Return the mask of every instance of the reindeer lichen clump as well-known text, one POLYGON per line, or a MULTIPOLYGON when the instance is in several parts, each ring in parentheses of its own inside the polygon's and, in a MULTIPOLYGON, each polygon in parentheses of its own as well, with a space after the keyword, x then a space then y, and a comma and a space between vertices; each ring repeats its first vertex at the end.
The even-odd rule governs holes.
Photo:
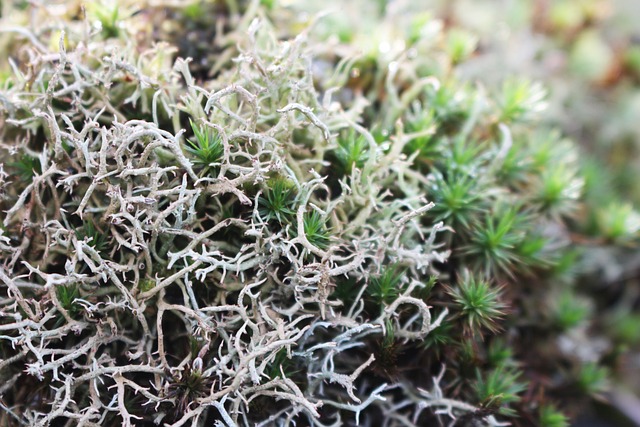
MULTIPOLYGON (((348 45, 328 50, 314 23, 286 38, 271 26, 287 10, 259 2, 152 6, 138 11, 133 2, 121 1, 107 7, 97 3, 84 9, 72 2, 55 7, 40 3, 6 6, 1 19, 13 16, 18 25, 5 26, 0 36, 10 47, 0 93, 0 177, 2 221, 0 232, 0 363, 2 423, 32 425, 380 425, 421 425, 438 420, 500 426, 524 413, 560 426, 565 418, 554 405, 529 398, 540 386, 529 381, 527 351, 542 352, 555 338, 573 337, 592 312, 588 298, 560 300, 574 309, 537 309, 551 294, 574 295, 570 238, 583 183, 574 146, 551 132, 533 132, 531 122, 545 101, 541 86, 524 81, 506 83, 501 94, 486 93, 452 78, 452 71, 475 47, 466 31, 441 40, 433 34, 408 32, 406 48, 395 57, 358 57, 348 45), (215 57, 183 58, 168 43, 178 44, 180 28, 202 35, 200 13, 208 13, 219 22, 211 34, 215 57), (540 322, 545 335, 516 320, 514 314, 540 322), (427 58, 448 58, 448 67, 432 66, 427 58)), ((603 381, 606 345, 582 360, 560 353, 577 371, 559 379, 558 389, 573 380, 584 393, 598 392, 603 381)))

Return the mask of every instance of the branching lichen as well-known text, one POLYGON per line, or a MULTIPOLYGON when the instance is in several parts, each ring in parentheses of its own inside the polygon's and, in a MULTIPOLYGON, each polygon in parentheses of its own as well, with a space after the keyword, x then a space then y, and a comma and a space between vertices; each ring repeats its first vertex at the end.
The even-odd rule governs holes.
MULTIPOLYGON (((159 1, 135 13, 126 0, 108 6, 92 5, 87 15, 73 2, 55 7, 34 0, 27 13, 11 9, 25 24, 4 27, 0 36, 11 40, 11 82, 0 86, 0 208, 3 212, 0 245, 0 387, 2 422, 26 425, 137 425, 141 422, 172 426, 303 425, 420 425, 466 421, 492 426, 506 425, 502 418, 513 415, 527 384, 509 357, 494 367, 483 352, 485 335, 500 332, 511 305, 521 304, 508 286, 518 274, 550 273, 571 235, 567 219, 579 212, 582 183, 573 147, 548 136, 546 147, 560 157, 555 159, 537 145, 520 141, 529 134, 518 126, 542 109, 545 91, 535 83, 508 83, 495 103, 482 91, 459 85, 405 48, 394 57, 360 58, 352 47, 328 51, 315 33, 321 16, 296 36, 281 37, 261 1, 215 2, 216 30, 196 28, 198 35, 213 30, 211 50, 219 54, 214 65, 180 57, 156 37, 199 22, 198 8, 211 11, 202 1, 187 5, 159 1), (155 23, 162 12, 172 17, 164 27, 155 23), (512 381, 493 381, 498 373, 506 372, 512 381), (324 65, 336 70, 332 76, 322 72, 324 65)), ((443 48, 455 50, 450 67, 458 65, 475 45, 460 32, 443 48)), ((425 58, 442 54, 419 34, 408 38, 425 58)), ((605 371, 582 369, 583 383, 605 371)), ((208 59, 199 45, 187 50, 208 59)), ((172 40, 184 52, 183 40, 172 40)))

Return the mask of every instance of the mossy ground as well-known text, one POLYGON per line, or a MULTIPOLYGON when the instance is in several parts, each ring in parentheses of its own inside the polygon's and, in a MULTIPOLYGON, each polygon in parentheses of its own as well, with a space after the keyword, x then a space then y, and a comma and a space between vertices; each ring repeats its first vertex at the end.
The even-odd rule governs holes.
MULTIPOLYGON (((640 227, 633 187, 623 179, 635 167, 631 156, 603 157, 596 138, 586 138, 544 112, 558 112, 555 80, 534 81, 531 74, 480 71, 501 51, 501 34, 470 23, 458 2, 427 10, 412 3, 381 6, 351 26, 343 18, 366 10, 360 1, 348 4, 344 13, 320 15, 306 2, 225 1, 141 4, 124 0, 116 2, 2 3, 0 86, 0 209, 3 213, 0 234, 0 368, 1 424, 54 425, 294 425, 432 425, 564 425, 594 397, 619 386, 622 361, 637 348, 637 244, 640 227)), ((556 4, 549 10, 507 8, 511 32, 529 26, 570 52, 569 76, 577 75, 604 97, 612 86, 635 85, 633 51, 630 47, 620 81, 583 73, 604 20, 600 1, 578 2, 580 21, 556 4)), ((595 126, 576 109, 566 109, 585 129, 595 126)), ((627 142, 614 144, 634 152, 635 144, 622 129, 627 142)), ((479 24, 494 18, 476 6, 479 24)))

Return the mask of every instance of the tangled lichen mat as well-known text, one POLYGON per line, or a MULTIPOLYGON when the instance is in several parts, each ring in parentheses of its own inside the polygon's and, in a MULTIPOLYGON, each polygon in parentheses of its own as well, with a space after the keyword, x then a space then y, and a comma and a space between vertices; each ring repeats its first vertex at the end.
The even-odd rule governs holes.
POLYGON ((608 47, 607 31, 618 27, 615 1, 512 2, 500 11, 470 2, 353 1, 318 4, 294 0, 8 1, 0 3, 0 426, 528 426, 563 427, 586 418, 633 423, 639 386, 628 372, 639 367, 640 315, 638 191, 622 173, 637 173, 637 159, 601 148, 603 139, 635 151, 639 140, 613 131, 586 132, 608 126, 572 103, 577 86, 596 99, 613 97, 640 84, 636 46, 600 74, 581 71, 608 47), (562 94, 559 79, 573 80, 575 86, 562 94), (523 37, 522 50, 509 45, 509 37, 523 37))

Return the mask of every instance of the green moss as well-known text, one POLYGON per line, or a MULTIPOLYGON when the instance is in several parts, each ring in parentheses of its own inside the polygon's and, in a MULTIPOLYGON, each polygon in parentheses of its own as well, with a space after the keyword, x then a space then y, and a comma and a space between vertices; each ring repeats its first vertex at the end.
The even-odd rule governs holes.
POLYGON ((384 305, 392 303, 400 294, 406 284, 404 280, 406 271, 398 265, 392 265, 386 267, 381 273, 372 277, 366 291, 377 304, 384 308, 384 305))
POLYGON ((540 415, 539 422, 541 427, 569 427, 569 421, 566 415, 565 415, 554 407, 550 405, 545 405, 540 408, 540 415))
POLYGON ((504 316, 506 307, 500 299, 500 289, 490 286, 487 281, 472 276, 467 274, 462 279, 458 286, 449 290, 451 296, 468 331, 476 333, 483 329, 487 329, 495 333, 498 329, 498 322, 504 316))
POLYGON ((283 177, 277 177, 269 180, 263 193, 259 199, 259 211, 263 219, 267 221, 275 220, 282 224, 292 221, 295 215, 295 200, 296 192, 292 182, 283 177))
POLYGON ((204 126, 197 125, 190 119, 191 126, 195 139, 188 139, 184 148, 187 153, 191 155, 194 163, 201 169, 203 174, 211 174, 215 173, 215 169, 214 164, 220 161, 224 153, 224 147, 221 139, 214 130, 204 126))
POLYGON ((344 172, 345 175, 350 175, 355 167, 361 170, 369 156, 370 149, 368 141, 364 135, 358 135, 352 130, 338 139, 338 146, 335 151, 335 155, 344 172))
POLYGON ((576 377, 576 383, 579 390, 586 394, 595 394, 604 391, 608 386, 608 379, 610 376, 608 369, 604 366, 600 366, 594 362, 588 362, 579 367, 576 377))
POLYGON ((330 242, 330 233, 326 225, 326 221, 319 212, 315 210, 309 213, 305 213, 303 217, 303 225, 305 234, 308 241, 314 246, 321 249, 326 249, 330 242))
POLYGON ((522 374, 517 370, 509 368, 499 368, 490 372, 484 376, 478 370, 476 373, 476 381, 474 385, 474 389, 476 396, 482 407, 504 415, 515 415, 515 410, 509 406, 521 400, 520 394, 527 389, 527 384, 521 381, 522 374))

